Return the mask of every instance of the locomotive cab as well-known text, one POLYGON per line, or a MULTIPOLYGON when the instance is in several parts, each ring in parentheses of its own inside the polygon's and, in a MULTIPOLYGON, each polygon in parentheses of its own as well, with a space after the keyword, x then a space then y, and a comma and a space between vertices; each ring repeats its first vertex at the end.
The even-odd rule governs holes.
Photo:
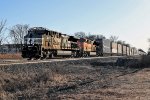
POLYGON ((22 57, 25 58, 39 58, 41 53, 42 38, 42 36, 46 31, 43 29, 39 27, 37 28, 32 28, 28 30, 28 34, 25 36, 24 37, 24 43, 22 51, 22 57))

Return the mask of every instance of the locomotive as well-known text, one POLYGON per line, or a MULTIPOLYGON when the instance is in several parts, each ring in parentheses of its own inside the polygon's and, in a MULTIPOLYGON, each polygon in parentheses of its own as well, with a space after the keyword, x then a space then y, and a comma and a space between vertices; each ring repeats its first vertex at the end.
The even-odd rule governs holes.
POLYGON ((22 50, 22 57, 25 58, 37 58, 35 59, 42 58, 53 58, 59 56, 79 57, 98 56, 111 56, 115 55, 120 56, 127 56, 138 55, 138 52, 136 48, 130 47, 126 45, 115 42, 113 42, 108 39, 100 39, 92 40, 84 38, 77 38, 73 36, 71 36, 58 32, 41 27, 33 27, 28 30, 28 34, 25 36, 24 37, 24 44, 22 50))

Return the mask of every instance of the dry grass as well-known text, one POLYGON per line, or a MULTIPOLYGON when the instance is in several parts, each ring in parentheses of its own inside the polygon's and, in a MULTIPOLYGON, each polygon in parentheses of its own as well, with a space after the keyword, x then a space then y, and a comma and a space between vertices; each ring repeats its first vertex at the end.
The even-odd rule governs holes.
MULTIPOLYGON (((70 99, 101 99, 108 100, 111 98, 126 98, 126 96, 131 95, 127 92, 129 91, 129 93, 133 86, 134 88, 134 84, 141 86, 145 81, 145 87, 143 91, 147 88, 149 88, 148 86, 149 78, 148 71, 145 75, 145 72, 136 74, 136 72, 135 74, 136 68, 131 69, 125 67, 127 61, 128 66, 129 65, 131 64, 137 67, 137 65, 139 66, 143 64, 141 63, 147 64, 143 66, 149 65, 149 57, 145 56, 144 58, 144 56, 139 60, 130 59, 124 60, 119 60, 126 63, 123 66, 124 67, 118 66, 117 65, 117 64, 108 63, 108 62, 105 64, 98 60, 98 61, 92 60, 94 61, 90 61, 86 60, 90 63, 88 63, 85 61, 77 61, 82 63, 77 64, 75 63, 76 61, 70 63, 68 62, 51 63, 49 64, 44 63, 31 65, 14 65, 12 68, 8 67, 4 69, 0 73, 0 100, 10 100, 14 99, 25 100, 46 100, 51 99, 49 100, 58 99, 65 99, 63 100, 70 99), (127 86, 125 85, 129 86, 128 91, 124 90, 124 86, 127 86), (132 75, 136 75, 135 77, 131 79, 132 75), (121 93, 116 91, 124 91, 121 93), (143 81, 138 81, 136 80, 140 80, 143 79, 143 81), (147 75, 146 77, 144 76, 147 75)), ((138 92, 136 94, 132 96, 138 96, 138 92)), ((137 70, 140 71, 141 69, 137 70)), ((142 96, 145 95, 144 93, 142 96)), ((136 92, 136 87, 135 90, 136 92)))
POLYGON ((125 64, 124 65, 129 67, 132 68, 140 68, 141 69, 150 67, 150 56, 146 55, 141 56, 140 58, 136 59, 129 59, 125 60, 127 59, 123 60, 125 61, 125 64))
MULTIPOLYGON (((45 65, 41 64, 39 65, 33 65, 35 66, 29 65, 31 66, 22 65, 22 67, 14 66, 17 69, 8 69, 12 71, 0 71, 0 100, 6 100, 19 99, 23 100, 27 99, 33 99, 37 100, 50 98, 49 95, 52 94, 48 92, 51 90, 58 91, 67 87, 70 87, 66 85, 68 85, 69 81, 74 79, 74 76, 70 75, 68 71, 65 67, 61 69, 60 65, 59 67, 55 66, 48 67, 51 65, 45 65), (42 67, 47 67, 45 68, 42 67), (64 74, 65 73, 67 74, 64 74)), ((69 70, 73 70, 72 68, 69 70)))
POLYGON ((0 54, 0 59, 22 59, 21 54, 17 53, 18 54, 0 54))
POLYGON ((150 56, 146 55, 145 55, 143 56, 142 57, 140 62, 142 65, 142 66, 146 67, 150 67, 150 56))
POLYGON ((16 74, 0 72, 0 100, 17 99, 29 99, 27 98, 33 99, 31 98, 36 99, 41 98, 45 95, 46 98, 46 93, 48 90, 49 86, 57 86, 57 84, 60 84, 67 83, 67 78, 63 75, 58 74, 55 72, 49 69, 44 69, 39 72, 40 71, 36 71, 29 73, 24 72, 16 74), (44 90, 46 92, 43 92, 44 90), (41 90, 42 92, 40 92, 41 90))

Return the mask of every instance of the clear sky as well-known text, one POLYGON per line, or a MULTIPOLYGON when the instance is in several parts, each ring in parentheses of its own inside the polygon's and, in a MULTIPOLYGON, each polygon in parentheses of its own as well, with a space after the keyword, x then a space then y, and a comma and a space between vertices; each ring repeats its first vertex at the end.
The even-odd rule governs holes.
POLYGON ((125 41, 133 46, 137 47, 138 48, 142 48, 147 51, 148 45, 147 39, 150 38, 150 0, 0 0, 0 20, 5 19, 7 19, 7 27, 11 27, 12 25, 19 24, 29 24, 31 28, 32 27, 37 26, 41 26, 64 33, 68 34, 72 34, 76 32, 81 31, 88 33, 95 34, 101 34, 109 38, 111 34, 112 35, 119 36, 119 39, 125 41))

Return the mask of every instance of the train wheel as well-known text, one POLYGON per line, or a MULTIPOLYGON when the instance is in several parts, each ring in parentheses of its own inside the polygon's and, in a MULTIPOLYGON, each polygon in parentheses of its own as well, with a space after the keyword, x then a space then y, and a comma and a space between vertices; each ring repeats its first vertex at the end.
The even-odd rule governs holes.
POLYGON ((78 57, 78 54, 76 50, 74 53, 74 57, 78 57))
POLYGON ((36 60, 40 58, 39 54, 38 56, 37 54, 35 57, 36 60))
POLYGON ((30 57, 28 58, 27 59, 27 60, 31 60, 33 58, 30 57))
POLYGON ((88 57, 89 55, 89 53, 87 52, 85 52, 85 57, 88 57))
POLYGON ((86 54, 85 52, 84 57, 87 57, 87 53, 86 54))
POLYGON ((51 52, 50 57, 50 58, 54 58, 55 57, 53 52, 52 54, 51 52))
POLYGON ((70 57, 70 58, 74 58, 74 53, 72 53, 70 57))
POLYGON ((84 51, 83 57, 85 58, 87 55, 86 51, 85 53, 84 51))
POLYGON ((89 57, 90 53, 88 51, 87 53, 87 57, 89 57))
POLYGON ((42 54, 40 58, 41 60, 46 58, 47 56, 45 52, 42 52, 42 54))
POLYGON ((72 52, 71 57, 72 58, 78 57, 77 56, 77 52, 75 51, 76 52, 72 52))

